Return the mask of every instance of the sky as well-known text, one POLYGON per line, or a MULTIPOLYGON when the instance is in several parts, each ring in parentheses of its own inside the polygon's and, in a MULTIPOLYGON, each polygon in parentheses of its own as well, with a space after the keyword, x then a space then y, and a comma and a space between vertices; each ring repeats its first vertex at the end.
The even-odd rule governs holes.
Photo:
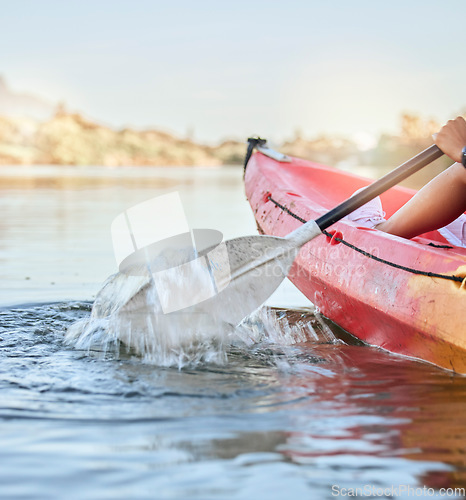
POLYGON ((0 0, 0 73, 13 90, 32 93, 52 102, 65 102, 68 109, 81 112, 93 120, 113 127, 156 128, 207 143, 214 143, 227 139, 245 139, 254 133, 276 141, 292 138, 298 130, 307 139, 320 134, 334 134, 364 140, 384 132, 393 133, 399 129, 401 113, 408 112, 444 121, 466 110, 466 87, 465 34, 466 0, 392 0, 388 3, 377 0, 248 0, 223 1, 198 0, 0 0))

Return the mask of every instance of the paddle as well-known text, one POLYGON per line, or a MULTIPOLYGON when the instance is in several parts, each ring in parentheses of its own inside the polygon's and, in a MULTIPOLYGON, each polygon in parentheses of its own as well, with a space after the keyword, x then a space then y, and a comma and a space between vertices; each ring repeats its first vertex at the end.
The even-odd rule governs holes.
MULTIPOLYGON (((152 315, 151 321, 160 329, 169 324, 180 322, 185 325, 187 320, 191 325, 198 324, 200 329, 204 329, 204 320, 228 323, 235 326, 265 302, 287 275, 302 246, 320 234, 325 229, 441 156, 442 152, 435 145, 430 147, 317 219, 309 221, 283 238, 270 236, 247 236, 229 240, 215 247, 202 251, 197 259, 180 266, 149 275, 146 265, 144 274, 130 269, 113 276, 96 298, 96 317, 106 317, 117 312, 132 314, 133 320, 136 313, 145 321, 148 314, 152 315), (203 288, 206 284, 217 291, 204 301, 203 288), (195 304, 188 307, 163 307, 167 304, 195 304), (154 302, 154 283, 157 290, 158 302, 154 302), (120 298, 122 286, 127 292, 120 298), (114 297, 120 297, 117 303, 114 297)), ((150 269, 156 269, 156 263, 150 262, 150 269)))
POLYGON ((200 312, 206 312, 223 321, 236 325, 252 312, 263 304, 286 276, 302 246, 320 234, 325 229, 411 175, 444 154, 437 146, 433 145, 428 148, 342 203, 317 219, 309 221, 283 238, 270 236, 250 236, 233 239, 225 242, 229 259, 229 281, 228 286, 220 284, 219 289, 224 288, 222 292, 190 309, 200 312))

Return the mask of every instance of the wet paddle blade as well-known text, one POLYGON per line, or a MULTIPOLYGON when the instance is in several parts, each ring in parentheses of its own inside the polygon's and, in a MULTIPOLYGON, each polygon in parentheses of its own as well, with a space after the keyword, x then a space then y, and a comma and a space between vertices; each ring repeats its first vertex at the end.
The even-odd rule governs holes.
POLYGON ((96 298, 93 310, 93 316, 103 318, 112 316, 116 314, 131 318, 132 323, 143 322, 148 315, 153 315, 157 324, 164 321, 189 321, 196 322, 208 317, 211 324, 226 323, 235 326, 264 303, 286 277, 299 251, 301 245, 290 239, 268 236, 247 236, 229 240, 212 249, 198 259, 210 262, 208 266, 194 265, 195 261, 186 262, 186 267, 180 266, 150 274, 148 269, 157 267, 151 261, 150 266, 130 268, 124 273, 120 272, 109 279, 96 298), (205 291, 213 282, 216 290, 205 299, 205 291), (223 272, 219 267, 219 263, 224 267, 223 272))

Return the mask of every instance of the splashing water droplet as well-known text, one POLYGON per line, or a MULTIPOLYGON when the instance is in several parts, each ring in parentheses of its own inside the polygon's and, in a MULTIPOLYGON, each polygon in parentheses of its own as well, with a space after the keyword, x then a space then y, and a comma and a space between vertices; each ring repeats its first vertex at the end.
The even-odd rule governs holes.
MULTIPOLYGON (((76 348, 86 350, 98 349, 118 354, 121 344, 125 345, 128 351, 141 357, 143 361, 161 366, 176 366, 180 368, 205 363, 213 363, 222 364, 226 362, 227 348, 234 343, 250 343, 254 332, 245 328, 237 328, 233 325, 219 319, 222 314, 212 314, 202 309, 202 302, 181 310, 165 313, 161 303, 161 294, 167 294, 162 298, 166 303, 167 297, 188 284, 182 267, 170 269, 171 282, 167 281, 162 289, 154 283, 152 271, 156 269, 168 269, 170 262, 170 255, 166 253, 150 264, 151 273, 144 265, 131 270, 131 274, 120 272, 108 278, 99 292, 94 303, 90 317, 73 324, 66 334, 65 341, 76 348)), ((196 268, 195 272, 204 273, 209 272, 202 268, 196 268)), ((197 277, 196 283, 205 280, 205 275, 197 277)), ((227 307, 227 305, 219 303, 217 307, 227 307)), ((175 258, 179 264, 179 253, 175 258)), ((194 296, 197 290, 192 290, 194 296)))

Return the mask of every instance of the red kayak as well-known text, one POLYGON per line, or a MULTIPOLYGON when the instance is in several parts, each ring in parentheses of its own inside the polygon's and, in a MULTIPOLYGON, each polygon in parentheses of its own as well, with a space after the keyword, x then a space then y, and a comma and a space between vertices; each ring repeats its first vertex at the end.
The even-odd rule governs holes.
MULTIPOLYGON (((342 220, 331 227, 333 233, 316 237, 302 248, 288 277, 323 314, 360 340, 396 353, 424 360, 458 373, 466 374, 466 322, 462 315, 466 313, 466 282, 458 278, 466 278, 466 249, 453 247, 436 231, 408 240, 373 229, 362 228, 347 220, 342 220)), ((257 152, 249 160, 245 174, 246 193, 260 232, 268 235, 285 236, 306 221, 316 219, 350 196, 358 189, 369 184, 370 180, 305 160, 289 157, 281 161, 257 152)), ((396 186, 381 196, 383 208, 388 217, 409 199, 416 191, 396 186)))

